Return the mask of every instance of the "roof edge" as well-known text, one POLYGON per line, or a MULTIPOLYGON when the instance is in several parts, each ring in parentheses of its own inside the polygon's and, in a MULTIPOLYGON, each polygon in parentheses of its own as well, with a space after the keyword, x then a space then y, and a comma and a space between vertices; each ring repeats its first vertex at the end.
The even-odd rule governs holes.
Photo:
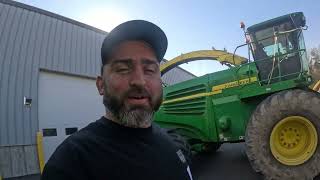
POLYGON ((247 30, 247 31, 251 32, 249 31, 256 31, 261 29, 265 27, 267 27, 271 24, 278 23, 280 23, 291 18, 291 16, 304 16, 303 12, 294 12, 284 15, 272 18, 255 24, 248 27, 247 30))
MULTIPOLYGON (((190 72, 179 66, 174 67, 177 68, 183 71, 192 76, 197 77, 199 77, 190 72)), ((164 62, 168 62, 169 61, 165 59, 161 60, 164 62)))
POLYGON ((44 15, 51 17, 67 22, 84 28, 106 35, 108 32, 102 30, 92 26, 86 24, 63 16, 52 12, 41 9, 36 7, 19 2, 11 0, 0 0, 0 3, 17 7, 31 11, 44 15))

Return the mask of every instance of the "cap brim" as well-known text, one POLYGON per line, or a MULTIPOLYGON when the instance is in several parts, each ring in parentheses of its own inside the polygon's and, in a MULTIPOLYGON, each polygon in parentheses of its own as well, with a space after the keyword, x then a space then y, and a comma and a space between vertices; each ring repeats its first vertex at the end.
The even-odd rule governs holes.
POLYGON ((156 25, 150 22, 142 20, 132 20, 119 25, 110 32, 106 37, 103 42, 101 50, 102 63, 105 64, 114 46, 115 46, 124 41, 133 40, 140 40, 144 41, 150 45, 153 49, 159 62, 163 59, 164 56, 167 49, 167 38, 164 32, 156 25))

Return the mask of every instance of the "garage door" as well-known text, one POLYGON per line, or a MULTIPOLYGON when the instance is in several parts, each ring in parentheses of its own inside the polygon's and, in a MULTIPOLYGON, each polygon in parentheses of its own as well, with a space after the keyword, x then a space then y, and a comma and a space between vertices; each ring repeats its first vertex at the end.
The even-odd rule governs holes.
POLYGON ((102 103, 102 96, 99 95, 95 85, 95 80, 91 79, 66 75, 44 72, 40 72, 39 83, 39 102, 39 107, 38 111, 39 115, 39 127, 43 134, 43 143, 45 159, 46 162, 60 143, 68 136, 84 127, 88 124, 100 118, 104 113, 104 107, 102 103))

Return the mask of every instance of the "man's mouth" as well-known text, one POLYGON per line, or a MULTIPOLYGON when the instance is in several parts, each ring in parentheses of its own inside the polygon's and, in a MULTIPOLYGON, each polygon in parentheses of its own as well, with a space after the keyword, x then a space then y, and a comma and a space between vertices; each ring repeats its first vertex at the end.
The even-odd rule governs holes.
POLYGON ((133 96, 129 96, 129 98, 138 99, 143 99, 148 97, 141 95, 135 95, 133 96))
POLYGON ((149 103, 149 98, 148 96, 140 95, 132 95, 134 96, 130 96, 128 97, 128 101, 130 104, 139 105, 148 105, 149 103))

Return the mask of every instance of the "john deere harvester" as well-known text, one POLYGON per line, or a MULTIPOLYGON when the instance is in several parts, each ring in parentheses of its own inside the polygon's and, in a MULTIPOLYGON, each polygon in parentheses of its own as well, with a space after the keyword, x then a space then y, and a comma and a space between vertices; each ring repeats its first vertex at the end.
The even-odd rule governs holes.
POLYGON ((295 179, 299 180, 312 179, 320 172, 320 149, 319 145, 320 121, 320 94, 307 88, 313 82, 309 72, 304 40, 302 31, 306 29, 306 21, 303 13, 299 12, 278 17, 246 28, 242 23, 247 43, 236 48, 247 46, 249 51, 248 58, 244 58, 224 51, 209 50, 205 51, 197 51, 182 55, 162 65, 161 69, 163 73, 182 63, 202 59, 214 59, 229 66, 229 69, 209 74, 164 88, 164 98, 162 106, 155 116, 155 121, 163 127, 171 129, 185 137, 195 150, 208 152, 217 150, 222 143, 228 143, 245 142, 247 156, 253 168, 264 175, 268 179, 295 179))

